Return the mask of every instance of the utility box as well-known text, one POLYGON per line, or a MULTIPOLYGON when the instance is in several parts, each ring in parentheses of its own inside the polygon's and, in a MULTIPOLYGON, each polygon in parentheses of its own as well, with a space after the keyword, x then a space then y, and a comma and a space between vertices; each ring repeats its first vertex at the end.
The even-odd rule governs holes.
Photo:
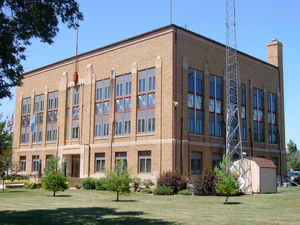
POLYGON ((268 159, 255 157, 250 157, 252 158, 244 158, 241 163, 241 161, 239 160, 233 163, 237 168, 240 163, 242 164, 246 172, 245 175, 245 184, 244 191, 246 194, 257 193, 272 193, 277 192, 276 179, 276 166, 272 161, 268 159))

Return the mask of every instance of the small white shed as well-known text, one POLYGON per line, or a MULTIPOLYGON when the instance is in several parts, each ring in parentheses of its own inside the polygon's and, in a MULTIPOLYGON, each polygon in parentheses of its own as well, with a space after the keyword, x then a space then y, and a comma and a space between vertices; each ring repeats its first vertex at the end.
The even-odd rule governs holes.
MULTIPOLYGON (((245 185, 244 192, 249 194, 250 193, 272 193, 277 192, 276 181, 276 166, 272 161, 268 159, 255 157, 250 157, 252 158, 246 158, 241 162, 246 171, 245 176, 245 185)), ((240 162, 241 161, 237 161, 233 163, 237 166, 240 162)))

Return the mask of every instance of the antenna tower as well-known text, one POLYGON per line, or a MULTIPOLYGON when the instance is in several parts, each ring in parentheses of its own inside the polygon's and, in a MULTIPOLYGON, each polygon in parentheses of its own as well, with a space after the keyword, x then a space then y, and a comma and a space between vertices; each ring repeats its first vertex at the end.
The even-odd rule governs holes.
MULTIPOLYGON (((245 185, 245 175, 246 171, 242 163, 244 158, 242 147, 241 129, 240 110, 240 87, 241 85, 240 78, 238 60, 237 43, 237 39, 236 12, 236 0, 226 0, 226 75, 226 94, 227 98, 226 100, 227 104, 226 117, 226 159, 231 162, 235 160, 239 160, 239 163, 235 163, 233 164, 240 176, 239 180, 241 185, 241 190, 245 185)), ((225 168, 228 170, 230 168, 225 168)))

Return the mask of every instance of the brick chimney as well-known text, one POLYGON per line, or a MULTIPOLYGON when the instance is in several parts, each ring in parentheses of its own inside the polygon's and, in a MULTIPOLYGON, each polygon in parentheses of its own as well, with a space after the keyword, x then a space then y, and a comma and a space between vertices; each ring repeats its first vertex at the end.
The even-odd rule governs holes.
POLYGON ((279 67, 282 76, 283 72, 283 59, 282 52, 283 54, 282 47, 283 46, 281 42, 275 39, 276 40, 273 40, 267 44, 268 58, 268 62, 271 64, 275 65, 275 66, 279 67))
POLYGON ((286 170, 285 149, 285 127, 284 106, 284 89, 283 68, 283 46, 281 42, 275 39, 268 43, 267 44, 267 55, 268 61, 269 63, 274 65, 274 66, 278 67, 279 75, 278 97, 277 106, 280 110, 278 112, 278 122, 279 134, 280 138, 279 141, 281 153, 280 162, 281 168, 280 175, 282 176, 286 175, 286 170))

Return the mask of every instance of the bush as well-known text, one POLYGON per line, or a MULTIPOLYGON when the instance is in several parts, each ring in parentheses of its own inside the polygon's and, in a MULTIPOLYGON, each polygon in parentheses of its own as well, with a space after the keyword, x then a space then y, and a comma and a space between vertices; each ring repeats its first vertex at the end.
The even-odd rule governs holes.
POLYGON ((165 186, 161 186, 157 187, 156 189, 154 189, 153 193, 156 195, 172 195, 174 194, 173 190, 169 187, 165 186))
POLYGON ((152 189, 146 188, 145 189, 141 189, 141 191, 139 192, 147 194, 152 194, 153 193, 152 189))
POLYGON ((97 180, 96 179, 95 185, 95 189, 98 190, 107 190, 105 188, 106 178, 101 178, 97 180))
POLYGON ((77 184, 75 186, 76 189, 81 189, 83 187, 81 185, 77 184))
POLYGON ((176 194, 177 192, 181 190, 186 189, 187 185, 187 179, 182 176, 179 172, 175 172, 170 171, 163 173, 158 179, 157 183, 158 187, 162 186, 166 186, 172 189, 172 192, 176 194))
POLYGON ((198 195, 215 195, 216 193, 216 186, 217 178, 214 172, 212 171, 206 171, 201 175, 199 175, 193 178, 192 179, 192 190, 193 194, 198 195))
POLYGON ((136 178, 133 179, 133 183, 132 184, 134 191, 135 192, 136 192, 140 191, 141 181, 141 179, 136 177, 136 178))
POLYGON ((23 186, 27 189, 37 189, 41 188, 41 183, 37 182, 30 182, 26 184, 23 186))
POLYGON ((216 186, 216 191, 218 194, 226 196, 226 198, 224 204, 228 202, 228 200, 229 196, 233 196, 239 194, 239 184, 230 170, 225 168, 231 168, 231 164, 230 161, 226 160, 224 156, 222 163, 221 164, 221 168, 216 168, 215 170, 218 180, 216 186))
POLYGON ((52 191, 53 193, 53 197, 55 197, 56 193, 57 192, 66 190, 68 187, 68 183, 67 179, 64 175, 63 171, 59 168, 58 167, 59 161, 58 157, 51 157, 49 161, 48 162, 48 167, 44 169, 44 173, 45 175, 42 179, 42 186, 45 190, 52 191))
POLYGON ((91 177, 83 179, 82 183, 82 187, 87 190, 94 190, 96 187, 96 181, 98 181, 94 178, 89 178, 91 177))
POLYGON ((299 185, 300 185, 300 176, 299 176, 295 177, 296 178, 292 181, 294 182, 299 185))
POLYGON ((185 189, 180 191, 177 193, 180 195, 192 195, 192 191, 188 190, 189 189, 185 189))
POLYGON ((147 179, 143 181, 143 184, 146 189, 150 189, 154 184, 152 180, 148 179, 147 179))
POLYGON ((127 170, 125 169, 121 169, 121 167, 119 163, 117 164, 116 165, 114 171, 107 172, 106 181, 104 185, 105 189, 109 190, 110 191, 116 192, 117 196, 116 202, 117 201, 119 201, 119 197, 120 193, 129 193, 130 191, 130 184, 132 181, 127 170))

